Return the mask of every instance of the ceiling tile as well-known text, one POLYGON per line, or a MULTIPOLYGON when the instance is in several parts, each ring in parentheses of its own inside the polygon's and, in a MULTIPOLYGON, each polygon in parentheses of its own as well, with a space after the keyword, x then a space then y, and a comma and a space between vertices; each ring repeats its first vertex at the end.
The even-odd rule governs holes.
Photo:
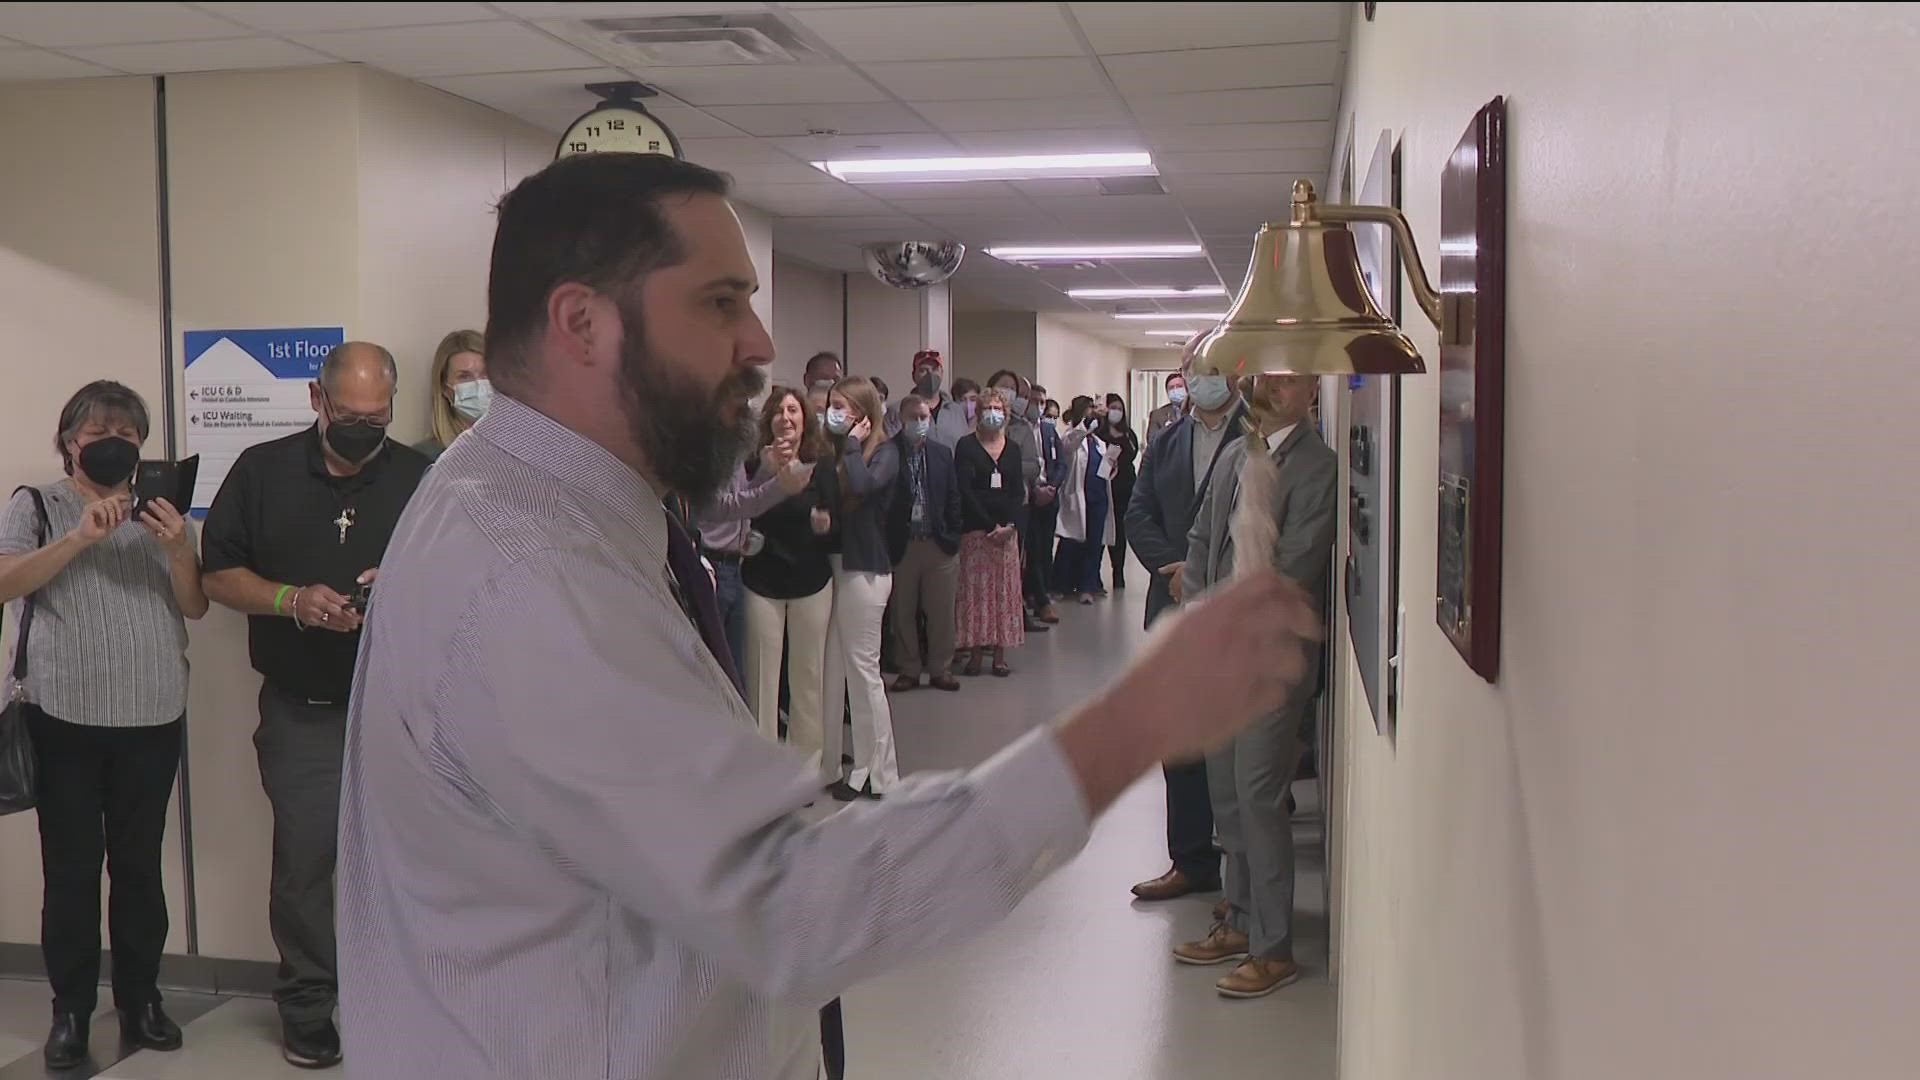
POLYGON ((1134 113, 1142 126, 1244 122, 1256 118, 1266 121, 1326 120, 1332 118, 1337 102, 1337 92, 1333 86, 1313 86, 1152 95, 1128 98, 1134 113))
POLYGON ((990 101, 914 102, 913 108, 943 132, 972 132, 1089 127, 1131 127, 1132 120, 1120 102, 1109 96, 990 101))
MULTIPOLYGON (((556 133, 593 107, 596 99, 584 89, 585 84, 626 79, 625 73, 609 68, 578 68, 567 70, 459 76, 427 80, 428 84, 453 94, 526 120, 556 133)), ((677 136, 686 136, 678 122, 666 120, 677 136)))
POLYGON ((1332 84, 1339 65, 1341 46, 1336 41, 1306 44, 1271 45, 1144 53, 1104 57, 1103 64, 1123 96, 1265 87, 1332 84))
POLYGON ((781 218, 776 224, 776 229, 790 228, 812 230, 823 234, 852 233, 874 230, 887 230, 913 226, 918 223, 912 216, 898 214, 878 214, 861 216, 829 217, 798 216, 781 218))
POLYGON ((1011 205, 1024 205, 1011 187, 999 181, 872 184, 859 185, 860 190, 889 202, 917 201, 922 202, 966 202, 988 199, 1002 200, 1011 205))
MULTIPOLYGON (((1288 204, 1292 177, 1264 175, 1179 174, 1163 178, 1163 182, 1172 194, 1191 210, 1198 206, 1212 205, 1229 209, 1245 205, 1288 204)), ((1317 174, 1308 174, 1307 179, 1317 179, 1317 174)))
POLYGON ((1088 129, 1043 129, 1027 131, 970 131, 953 133, 949 137, 968 152, 978 154, 1016 154, 1057 152, 1119 152, 1140 151, 1148 148, 1138 133, 1130 128, 1088 129))
POLYGON ((725 167, 711 166, 727 172, 741 188, 780 185, 845 186, 843 182, 806 164, 789 160, 776 164, 742 165, 725 167))
POLYGON ((1149 148, 1156 152, 1261 149, 1297 149, 1318 148, 1332 151, 1332 122, 1323 120, 1285 123, 1246 123, 1183 125, 1178 127, 1144 129, 1143 136, 1149 148))
POLYGON ((1106 2, 1070 4, 1070 10, 1097 52, 1103 54, 1339 40, 1348 5, 1336 2, 1280 3, 1187 2, 1176 5, 1106 2))
POLYGON ((928 131, 927 124, 907 109, 897 104, 836 104, 715 106, 706 110, 714 117, 750 134, 762 136, 804 136, 811 130, 829 130, 842 134, 928 131))
POLYGON ((472 74, 573 69, 596 66, 595 57, 523 25, 502 21, 494 22, 298 34, 296 41, 343 59, 371 64, 416 79, 472 74))
POLYGON ((910 101, 953 101, 1107 95, 1110 86, 1092 61, 1082 58, 884 62, 863 64, 861 68, 899 98, 910 101))
POLYGON ((886 212, 886 207, 872 199, 846 186, 778 185, 758 189, 744 200, 780 215, 828 216, 870 216, 886 212))
POLYGON ((74 78, 117 74, 114 69, 80 61, 48 51, 26 48, 9 48, 0 51, 0 81, 25 81, 47 79, 74 78))
POLYGON ((715 118, 706 111, 675 103, 662 101, 647 103, 647 111, 666 124, 678 138, 707 138, 738 137, 744 134, 740 129, 715 118))
POLYGON ((80 59, 136 74, 163 74, 226 70, 266 69, 330 63, 329 57, 275 38, 248 37, 222 40, 162 42, 143 44, 128 44, 67 50, 80 59))
POLYGON ((234 37, 245 33, 245 28, 179 3, 142 3, 132 2, 70 3, 37 2, 0 4, 0 35, 30 44, 60 48, 148 42, 234 37))
POLYGON ((1212 151, 1157 154, 1155 162, 1163 175, 1186 173, 1275 173, 1280 174, 1311 173, 1315 174, 1325 171, 1330 154, 1328 148, 1310 149, 1239 151, 1212 151))
POLYGON ((1082 47, 1057 5, 1034 3, 997 3, 895 8, 867 5, 851 10, 800 11, 795 17, 842 55, 853 61, 895 61, 1084 55, 1082 47))
POLYGON ((724 138, 680 139, 682 151, 687 159, 714 168, 722 169, 754 165, 792 164, 794 159, 767 141, 748 137, 724 138))
POLYGON ((927 214, 950 216, 989 216, 1003 213, 1030 214, 1034 212, 1031 206, 1016 196, 945 199, 925 199, 890 197, 884 200, 890 205, 914 215, 927 214))
POLYGON ((677 3, 627 2, 510 2, 491 5, 514 16, 534 19, 598 17, 609 18, 763 11, 768 6, 764 3, 749 2, 677 3))
POLYGON ((827 160, 853 160, 895 157, 947 156, 959 152, 959 146, 941 135, 921 133, 886 133, 880 134, 832 136, 797 136, 768 139, 764 141, 794 156, 808 161, 827 160))
POLYGON ((830 65, 728 65, 697 67, 666 67, 637 72, 641 78, 688 104, 698 106, 721 105, 754 105, 771 102, 788 104, 882 102, 889 98, 850 67, 830 65))
POLYGON ((233 3, 198 3, 198 8, 266 33, 307 32, 498 20, 499 14, 480 3, 398 2, 237 2, 233 3))
POLYGON ((1009 182, 1014 189, 1031 196, 1042 198, 1077 197, 1097 197, 1101 194, 1097 180, 1085 178, 1061 178, 1018 181, 1009 182))

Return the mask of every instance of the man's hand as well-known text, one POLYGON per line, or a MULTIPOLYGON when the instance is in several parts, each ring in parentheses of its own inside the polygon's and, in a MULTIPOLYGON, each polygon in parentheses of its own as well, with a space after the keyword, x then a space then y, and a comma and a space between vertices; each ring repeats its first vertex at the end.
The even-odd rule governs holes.
POLYGON ((1056 497, 1057 489, 1048 485, 1037 485, 1034 491, 1033 505, 1043 508, 1052 504, 1056 497))
POLYGON ((815 463, 805 463, 795 460, 790 460, 776 473, 776 480, 782 492, 790 497, 795 496, 806 490, 814 474, 815 463))
POLYGON ((1124 674, 1062 724, 1057 737, 1090 809, 1097 815, 1156 762, 1194 759, 1223 744, 1254 719, 1277 710, 1309 675, 1307 643, 1322 637, 1322 620, 1307 592, 1275 573, 1265 571, 1240 578, 1160 622, 1124 674), (1195 693, 1204 693, 1207 707, 1194 708, 1195 693))
POLYGON ((108 536, 127 520, 130 503, 129 495, 121 494, 99 500, 86 506, 78 523, 71 533, 83 547, 89 547, 108 536))
POLYGON ((299 588, 293 606, 293 615, 303 626, 350 634, 361 627, 362 617, 348 606, 348 599, 325 585, 316 584, 299 588))
POLYGON ((1156 572, 1170 578, 1169 587, 1173 599, 1177 604, 1183 601, 1183 587, 1182 572, 1184 568, 1184 561, 1169 563, 1156 572))

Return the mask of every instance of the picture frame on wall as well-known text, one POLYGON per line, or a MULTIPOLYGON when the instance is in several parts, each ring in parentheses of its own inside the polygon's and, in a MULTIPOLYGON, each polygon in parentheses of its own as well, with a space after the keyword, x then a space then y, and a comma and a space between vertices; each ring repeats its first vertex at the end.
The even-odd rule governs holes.
MULTIPOLYGON (((1400 699, 1400 665, 1404 620, 1399 584, 1400 427, 1401 383, 1396 378, 1351 376, 1346 387, 1348 477, 1347 527, 1341 539, 1348 627, 1363 688, 1378 733, 1391 738, 1395 733, 1400 699)), ((1397 323, 1402 312, 1399 255, 1387 226, 1356 223, 1351 227, 1364 279, 1379 308, 1397 323)), ((1400 154, 1391 131, 1382 131, 1376 139, 1356 201, 1363 205, 1401 205, 1400 154)))

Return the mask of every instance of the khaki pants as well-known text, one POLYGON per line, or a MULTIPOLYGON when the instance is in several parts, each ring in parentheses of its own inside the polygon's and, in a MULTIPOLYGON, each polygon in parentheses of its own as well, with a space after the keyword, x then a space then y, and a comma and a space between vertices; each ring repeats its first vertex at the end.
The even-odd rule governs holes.
POLYGON ((893 603, 893 633, 901 674, 918 679, 923 673, 937 676, 949 674, 955 649, 955 624, 959 566, 958 555, 948 555, 931 540, 913 540, 894 572, 893 603), (923 661, 917 630, 918 618, 923 609, 927 614, 929 650, 923 661))

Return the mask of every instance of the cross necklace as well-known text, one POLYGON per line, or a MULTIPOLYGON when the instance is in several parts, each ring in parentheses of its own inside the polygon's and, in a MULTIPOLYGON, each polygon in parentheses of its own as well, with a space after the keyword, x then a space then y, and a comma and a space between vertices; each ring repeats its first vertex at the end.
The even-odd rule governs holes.
POLYGON ((344 545, 348 531, 355 523, 355 513, 352 507, 343 507, 338 517, 331 522, 339 531, 339 543, 344 545))

